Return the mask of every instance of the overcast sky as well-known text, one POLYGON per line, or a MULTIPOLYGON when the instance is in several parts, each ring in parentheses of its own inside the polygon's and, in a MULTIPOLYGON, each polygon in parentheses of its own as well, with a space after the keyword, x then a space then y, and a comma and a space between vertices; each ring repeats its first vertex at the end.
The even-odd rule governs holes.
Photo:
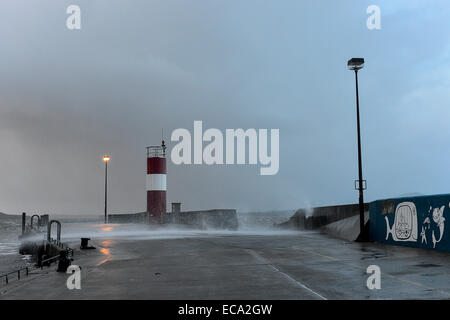
POLYGON ((354 74, 345 67, 350 57, 364 57, 367 65, 360 73, 360 92, 364 177, 368 180, 367 201, 414 192, 429 194, 450 192, 450 30, 449 26, 450 6, 449 1, 382 1, 190 0, 181 1, 115 0, 1 0, 0 8, 0 212, 17 214, 21 211, 60 214, 102 214, 104 173, 103 153, 111 154, 109 208, 114 213, 143 211, 146 206, 146 146, 160 143, 162 127, 167 141, 175 128, 193 129, 193 120, 202 120, 205 128, 280 128, 280 170, 276 176, 259 176, 259 166, 176 166, 168 161, 168 202, 179 201, 185 209, 234 208, 241 210, 291 209, 314 205, 327 205, 357 202, 357 193, 353 188, 353 180, 357 178, 357 160, 354 74), (66 9, 71 3, 81 6, 82 30, 69 31, 66 27, 66 9), (366 9, 371 3, 381 7, 381 30, 368 30, 366 9))

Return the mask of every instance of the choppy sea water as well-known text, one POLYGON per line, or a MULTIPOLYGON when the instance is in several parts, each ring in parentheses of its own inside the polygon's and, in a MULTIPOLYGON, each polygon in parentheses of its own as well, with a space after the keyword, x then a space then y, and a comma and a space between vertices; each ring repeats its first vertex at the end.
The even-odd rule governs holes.
POLYGON ((19 250, 20 243, 18 239, 21 229, 21 216, 0 216, 0 274, 17 269, 24 266, 29 265, 29 257, 20 255, 19 250))

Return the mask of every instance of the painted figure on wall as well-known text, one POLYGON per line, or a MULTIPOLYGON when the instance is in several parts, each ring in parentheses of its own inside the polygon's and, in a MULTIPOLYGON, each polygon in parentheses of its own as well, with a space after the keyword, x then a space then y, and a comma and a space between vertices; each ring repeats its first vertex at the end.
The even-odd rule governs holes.
POLYGON ((388 216, 385 216, 387 231, 386 236, 386 241, 388 238, 391 234, 393 241, 409 241, 416 242, 418 238, 418 231, 417 212, 415 204, 411 202, 403 202, 397 205, 394 218, 394 222, 391 229, 389 222, 388 216))
MULTIPOLYGON (((437 243, 441 241, 443 237, 445 229, 445 221, 444 214, 445 206, 441 206, 440 208, 434 208, 430 207, 427 217, 423 220, 421 235, 421 243, 429 244, 428 240, 431 236, 431 241, 433 245, 433 248, 435 248, 437 243)), ((450 208, 450 202, 449 205, 450 208)))

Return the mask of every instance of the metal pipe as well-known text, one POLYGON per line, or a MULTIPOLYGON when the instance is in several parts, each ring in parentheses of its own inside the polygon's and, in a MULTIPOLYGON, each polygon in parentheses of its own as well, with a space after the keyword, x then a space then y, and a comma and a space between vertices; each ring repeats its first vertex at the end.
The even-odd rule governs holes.
POLYGON ((26 214, 24 211, 22 214, 22 235, 24 235, 26 226, 26 214))
POLYGON ((51 227, 53 223, 56 223, 57 225, 57 237, 56 241, 58 241, 59 243, 61 236, 61 224, 59 221, 55 220, 52 220, 48 222, 47 229, 47 240, 50 244, 50 242, 54 242, 52 238, 51 237, 51 227))

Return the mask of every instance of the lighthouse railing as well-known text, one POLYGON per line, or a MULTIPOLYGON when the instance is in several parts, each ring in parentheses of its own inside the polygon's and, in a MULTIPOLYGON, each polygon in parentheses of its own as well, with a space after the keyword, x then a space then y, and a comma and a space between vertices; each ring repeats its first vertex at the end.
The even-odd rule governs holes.
POLYGON ((166 154, 165 153, 165 148, 161 146, 150 146, 148 147, 147 148, 147 157, 160 157, 165 158, 166 154))

